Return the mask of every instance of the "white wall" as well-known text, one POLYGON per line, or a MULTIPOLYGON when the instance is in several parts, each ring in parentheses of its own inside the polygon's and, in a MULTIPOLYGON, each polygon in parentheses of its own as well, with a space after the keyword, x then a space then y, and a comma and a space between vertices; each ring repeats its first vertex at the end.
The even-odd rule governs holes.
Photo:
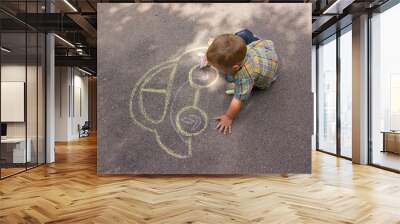
MULTIPOLYGON (((1 67, 1 82, 24 82, 26 85, 26 105, 21 108, 24 114, 26 110, 27 120, 22 122, 7 122, 7 138, 23 138, 27 136, 31 143, 30 147, 32 152, 32 161, 35 162, 37 157, 40 163, 44 163, 45 137, 45 120, 44 103, 45 97, 44 95, 45 91, 42 68, 41 66, 31 65, 25 66, 25 64, 3 64, 1 67)), ((10 110, 12 109, 3 107, 0 110, 10 110)), ((2 95, 2 98, 7 98, 7 96, 2 95)), ((14 111, 8 111, 12 113, 14 111)))
MULTIPOLYGON (((18 81, 25 82, 26 69, 25 64, 23 65, 13 64, 10 64, 6 65, 2 65, 1 68, 1 81, 18 81)), ((25 137, 25 122, 9 122, 11 123, 7 123, 7 137, 25 137)), ((0 108, 3 110, 6 108, 0 108)))
MULTIPOLYGON (((27 65, 27 68, 23 65, 13 64, 6 64, 1 66, 1 82, 10 82, 14 81, 21 82, 26 82, 25 78, 26 74, 26 69, 27 69, 27 73, 30 87, 32 85, 36 86, 36 80, 33 80, 32 75, 36 77, 36 67, 27 65)), ((25 137, 25 122, 7 122, 7 137, 25 137)), ((27 106, 30 108, 27 108, 28 112, 36 110, 36 88, 27 88, 27 106), (30 103, 34 102, 34 104, 30 103)), ((36 118, 36 113, 27 113, 27 118, 29 123, 27 128, 30 129, 31 127, 36 130, 36 122, 37 116, 36 118), (31 124, 33 121, 35 124, 31 124)), ((31 132, 28 130, 28 138, 31 132)), ((2 108, 2 110, 6 110, 6 108, 2 108)))
MULTIPOLYGON (((1 68, 1 81, 12 81, 25 82, 26 69, 25 64, 23 65, 13 64, 10 64, 6 65, 2 65, 1 68)), ((25 137, 25 123, 23 122, 10 122, 12 123, 7 123, 7 136, 10 137, 25 137)), ((32 69, 28 67, 28 70, 32 69)), ((3 111, 6 108, 2 108, 3 111)))
POLYGON ((75 68, 69 67, 56 67, 55 100, 55 141, 67 141, 79 138, 78 128, 78 124, 83 125, 88 119, 88 77, 75 68))
POLYGON ((68 103, 69 98, 68 94, 69 90, 68 90, 70 82, 69 67, 56 67, 55 70, 55 141, 67 141, 68 139, 69 126, 68 122, 69 112, 68 110, 69 106, 69 101, 68 103))
POLYGON ((88 121, 88 77, 86 76, 82 76, 83 73, 78 72, 80 73, 76 74, 77 70, 75 70, 74 81, 73 86, 74 84, 74 92, 72 97, 75 101, 70 103, 75 107, 71 108, 72 114, 71 125, 72 129, 71 130, 71 134, 73 138, 77 138, 79 137, 78 128, 78 124, 83 125, 85 121, 88 121))

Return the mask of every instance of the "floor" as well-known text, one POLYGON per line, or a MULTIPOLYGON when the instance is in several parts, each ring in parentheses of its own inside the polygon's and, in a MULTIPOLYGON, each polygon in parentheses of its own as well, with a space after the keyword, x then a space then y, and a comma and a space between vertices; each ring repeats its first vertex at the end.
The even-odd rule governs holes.
POLYGON ((389 152, 382 152, 379 150, 375 150, 373 154, 373 163, 379 165, 391 168, 396 170, 400 170, 400 155, 398 154, 393 153, 389 152))
POLYGON ((40 167, 0 181, 0 223, 175 223, 354 223, 400 223, 400 175, 369 166, 352 165, 350 161, 338 158, 319 152, 313 152, 313 175, 291 175, 287 178, 278 175, 258 176, 96 176, 96 137, 90 137, 73 142, 56 145, 56 163, 40 167))
POLYGON ((26 170, 24 166, 23 168, 1 168, 1 176, 2 178, 5 177, 21 172, 25 170, 26 170))
POLYGON ((1 170, 1 178, 5 178, 12 175, 25 171, 27 169, 31 169, 37 166, 35 162, 35 164, 31 163, 29 163, 28 163, 26 168, 25 165, 25 164, 18 165, 18 167, 14 167, 0 168, 1 170))

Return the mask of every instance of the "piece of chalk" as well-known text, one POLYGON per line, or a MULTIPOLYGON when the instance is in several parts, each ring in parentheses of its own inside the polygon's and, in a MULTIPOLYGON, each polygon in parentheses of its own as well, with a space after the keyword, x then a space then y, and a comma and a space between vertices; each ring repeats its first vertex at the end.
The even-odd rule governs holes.
POLYGON ((206 67, 208 63, 205 55, 204 55, 200 57, 200 60, 199 67, 202 68, 206 67))

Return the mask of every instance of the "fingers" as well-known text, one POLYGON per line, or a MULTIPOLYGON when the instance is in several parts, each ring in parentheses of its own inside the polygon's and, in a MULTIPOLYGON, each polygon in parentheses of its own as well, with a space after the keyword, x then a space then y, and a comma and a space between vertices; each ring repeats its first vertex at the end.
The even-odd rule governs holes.
POLYGON ((223 131, 225 127, 224 125, 221 125, 219 129, 218 128, 219 132, 223 133, 223 131))
POLYGON ((216 129, 219 131, 217 132, 221 132, 222 133, 225 126, 222 122, 219 122, 217 126, 216 125, 216 129))
POLYGON ((232 132, 232 125, 228 125, 224 124, 221 122, 217 121, 217 125, 216 125, 215 129, 219 131, 218 132, 222 133, 226 135, 227 134, 231 134, 232 132))
POLYGON ((219 131, 217 132, 221 132, 222 133, 225 126, 220 122, 219 122, 217 126, 216 125, 216 129, 219 131))
POLYGON ((222 126, 222 123, 219 122, 216 127, 215 129, 219 130, 219 127, 222 126))

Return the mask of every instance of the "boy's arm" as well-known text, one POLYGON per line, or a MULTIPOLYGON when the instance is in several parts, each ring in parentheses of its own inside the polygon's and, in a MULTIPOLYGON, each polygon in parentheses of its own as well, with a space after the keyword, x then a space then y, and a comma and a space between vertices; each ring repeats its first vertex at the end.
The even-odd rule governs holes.
POLYGON ((218 123, 216 128, 221 132, 225 134, 229 131, 229 133, 231 133, 231 129, 232 123, 242 106, 242 101, 248 99, 249 96, 253 86, 253 81, 250 76, 247 76, 247 77, 239 79, 235 81, 235 95, 231 101, 230 105, 227 111, 221 116, 217 118, 218 123))
POLYGON ((242 105, 242 101, 236 98, 237 97, 232 97, 234 98, 232 99, 229 107, 225 114, 227 116, 232 120, 234 120, 236 116, 240 110, 242 105))

